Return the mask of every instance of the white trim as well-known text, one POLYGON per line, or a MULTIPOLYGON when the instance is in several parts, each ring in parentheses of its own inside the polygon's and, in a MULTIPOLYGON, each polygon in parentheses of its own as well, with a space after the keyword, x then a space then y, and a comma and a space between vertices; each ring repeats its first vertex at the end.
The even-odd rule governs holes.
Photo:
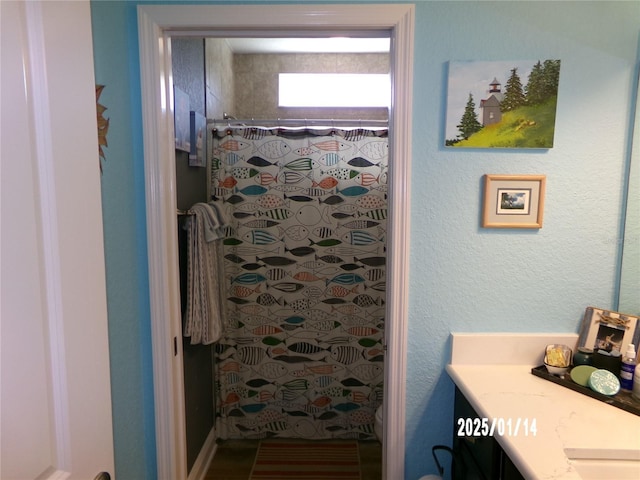
POLYGON ((56 471, 54 467, 50 467, 45 470, 42 474, 38 475, 37 480, 67 480, 71 476, 70 472, 63 471, 61 470, 57 470, 56 471))
POLYGON ((212 428, 209 433, 189 473, 187 480, 201 480, 205 478, 209 468, 217 449, 215 428, 212 428))
POLYGON ((385 29, 392 32, 392 115, 390 120, 391 138, 389 257, 387 311, 387 358, 385 362, 385 384, 384 477, 390 480, 404 478, 406 353, 408 315, 409 225, 413 56, 414 5, 401 4, 352 5, 139 5, 138 10, 144 139, 150 286, 154 375, 158 478, 186 479, 181 355, 173 356, 173 336, 180 336, 176 254, 177 242, 175 215, 175 172, 173 168, 173 120, 168 105, 171 93, 164 79, 171 70, 167 57, 165 36, 175 31, 253 30, 287 32, 312 28, 317 31, 342 29, 349 30, 385 29))
POLYGON ((391 155, 389 208, 388 259, 387 273, 388 289, 385 331, 388 350, 385 359, 383 455, 383 478, 390 480, 404 478, 405 446, 406 370, 407 351, 409 274, 410 262, 410 189, 412 149, 413 61, 414 56, 413 47, 414 8, 410 7, 398 18, 394 26, 391 45, 392 59, 391 71, 392 99, 390 126, 391 155))
POLYGON ((187 470, 186 460, 183 371, 182 362, 181 317, 178 279, 177 241, 175 179, 172 160, 174 156, 173 116, 169 107, 170 93, 166 73, 171 71, 170 55, 167 49, 167 42, 159 25, 139 8, 139 26, 145 169, 150 296, 156 428, 156 447, 158 463, 158 479, 185 479, 187 470), (174 337, 179 351, 174 356, 174 337))

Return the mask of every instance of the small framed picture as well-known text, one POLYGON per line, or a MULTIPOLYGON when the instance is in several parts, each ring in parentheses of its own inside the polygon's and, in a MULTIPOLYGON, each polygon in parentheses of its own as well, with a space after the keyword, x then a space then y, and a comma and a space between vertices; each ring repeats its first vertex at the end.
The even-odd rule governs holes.
POLYGON ((175 148, 183 151, 190 152, 191 148, 190 143, 190 99, 188 94, 177 87, 174 87, 174 118, 175 140, 175 148))
POLYGON ((582 323, 578 343, 578 347, 585 347, 610 352, 615 350, 623 354, 625 353, 629 343, 633 343, 637 352, 640 346, 640 317, 602 309, 593 307, 587 307, 585 313, 582 323))
POLYGON ((206 165, 205 159, 206 145, 206 120, 203 115, 194 111, 190 111, 190 143, 189 166, 198 167, 205 167, 206 165))
POLYGON ((503 175, 487 174, 485 177, 484 200, 482 220, 482 228, 541 228, 543 220, 544 201, 546 176, 542 175, 503 175))

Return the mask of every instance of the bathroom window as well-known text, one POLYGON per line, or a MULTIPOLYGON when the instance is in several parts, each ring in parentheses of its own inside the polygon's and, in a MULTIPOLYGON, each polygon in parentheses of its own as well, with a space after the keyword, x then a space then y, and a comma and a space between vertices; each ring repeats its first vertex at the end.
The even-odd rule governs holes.
POLYGON ((284 107, 390 107, 390 76, 386 74, 316 74, 280 73, 279 78, 279 106, 284 107))

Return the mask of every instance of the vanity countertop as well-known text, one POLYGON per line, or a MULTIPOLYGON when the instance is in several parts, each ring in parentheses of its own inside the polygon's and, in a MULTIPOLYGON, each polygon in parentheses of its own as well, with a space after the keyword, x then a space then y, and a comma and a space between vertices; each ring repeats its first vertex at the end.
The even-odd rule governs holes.
POLYGON ((504 435, 493 434, 505 452, 526 478, 555 479, 581 479, 565 449, 576 449, 570 456, 585 455, 591 459, 594 453, 625 457, 639 455, 637 464, 640 472, 640 417, 531 374, 531 368, 542 364, 544 345, 551 343, 564 343, 574 348, 577 341, 577 334, 452 334, 452 361, 447 367, 448 373, 480 417, 487 417, 489 425, 496 418, 495 432, 501 424, 504 428, 504 435))

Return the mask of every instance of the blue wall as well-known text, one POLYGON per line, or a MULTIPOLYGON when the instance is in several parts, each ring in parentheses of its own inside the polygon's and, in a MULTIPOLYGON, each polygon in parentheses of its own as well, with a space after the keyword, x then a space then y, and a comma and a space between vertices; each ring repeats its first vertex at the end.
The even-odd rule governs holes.
POLYGON ((601 2, 422 2, 417 5, 414 97, 414 131, 412 175, 412 264, 421 264, 411 272, 407 399, 407 479, 414 479, 424 472, 435 472, 426 453, 435 442, 448 440, 452 433, 452 383, 443 369, 450 353, 448 337, 450 331, 528 332, 576 332, 586 305, 600 305, 610 309, 616 306, 624 184, 634 72, 637 64, 640 4, 601 2), (461 151, 442 148, 443 116, 448 60, 493 60, 558 58, 562 60, 554 148, 544 151, 461 151), (480 228, 481 177, 487 173, 536 173, 548 175, 544 225, 540 231, 489 230, 480 228))
POLYGON ((102 194, 104 225, 113 413, 116 470, 117 478, 125 480, 153 480, 156 476, 155 429, 149 295, 146 238, 145 198, 140 83, 137 36, 137 18, 134 2, 95 2, 91 3, 93 29, 96 83, 106 85, 99 102, 107 107, 104 116, 110 120, 102 179, 102 194))
MULTIPOLYGON (((615 308, 620 260, 625 174, 628 158, 633 77, 637 69, 640 8, 639 2, 498 2, 420 1, 416 3, 412 183, 412 210, 410 291, 407 396, 406 479, 413 480, 436 470, 429 453, 430 445, 451 441, 453 384, 444 371, 450 352, 450 331, 576 332, 586 305, 615 308), (562 59, 554 149, 537 151, 444 149, 443 145, 445 100, 447 92, 447 61, 458 60, 548 59, 562 59), (547 174, 544 227, 540 231, 480 229, 481 180, 485 173, 547 174)), ((136 2, 91 1, 97 83, 106 85, 100 101, 109 108, 104 115, 111 119, 102 185, 103 193, 117 474, 120 479, 154 479, 156 470, 151 350, 146 254, 145 211, 136 10, 136 2)))

